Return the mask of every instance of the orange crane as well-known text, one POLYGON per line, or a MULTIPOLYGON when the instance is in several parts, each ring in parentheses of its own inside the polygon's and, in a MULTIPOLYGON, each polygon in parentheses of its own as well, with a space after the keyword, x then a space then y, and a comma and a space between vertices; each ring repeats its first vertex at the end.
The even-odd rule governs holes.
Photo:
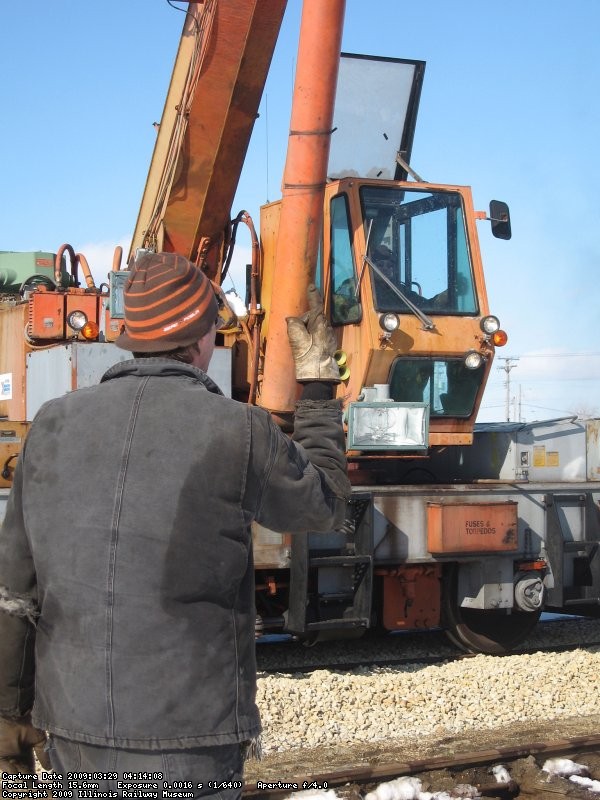
MULTIPOLYGON (((29 421, 42 401, 95 381, 121 355, 112 344, 122 325, 122 287, 138 250, 153 249, 182 252, 219 284, 228 270, 238 223, 248 224, 254 245, 246 308, 229 315, 227 326, 217 334, 216 381, 235 398, 267 407, 285 429, 289 426, 297 393, 284 319, 303 312, 307 285, 316 281, 337 337, 340 380, 336 393, 345 405, 349 472, 354 488, 343 530, 292 536, 254 527, 257 633, 284 630, 308 641, 340 635, 359 636, 369 629, 392 631, 443 627, 461 648, 506 653, 534 627, 543 609, 592 611, 600 606, 600 448, 597 422, 561 421, 537 428, 476 430, 475 421, 496 348, 507 339, 489 308, 476 224, 486 217, 499 238, 511 238, 507 205, 492 201, 489 213, 475 211, 469 187, 425 182, 409 165, 424 62, 340 54, 345 0, 304 0, 282 199, 261 208, 260 239, 247 212, 232 220, 231 207, 285 7, 285 0, 208 0, 190 2, 126 267, 117 248, 107 284, 96 287, 84 256, 65 244, 54 254, 33 254, 20 279, 10 278, 13 293, 0 302, 0 485, 7 487, 29 421), (376 91, 383 86, 393 95, 382 99, 376 91)), ((9 254, 5 274, 14 268, 16 254, 9 254)))
POLYGON ((140 247, 177 252, 203 267, 212 278, 218 278, 228 237, 231 208, 286 5, 286 0, 207 0, 189 4, 152 159, 128 258, 140 247))

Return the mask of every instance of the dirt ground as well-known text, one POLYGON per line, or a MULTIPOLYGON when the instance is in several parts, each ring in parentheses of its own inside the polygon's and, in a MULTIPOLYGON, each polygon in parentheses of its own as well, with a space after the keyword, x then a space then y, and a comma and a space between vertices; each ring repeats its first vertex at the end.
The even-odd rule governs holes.
MULTIPOLYGON (((411 774, 411 762, 484 750, 493 750, 506 747, 513 748, 533 742, 546 743, 568 738, 596 736, 600 734, 600 715, 562 719, 536 725, 516 724, 503 729, 474 731, 442 738, 424 738, 417 741, 404 739, 390 740, 369 744, 361 743, 354 745, 342 742, 335 746, 296 750, 271 754, 259 762, 249 760, 245 773, 246 785, 251 789, 257 781, 271 782, 282 781, 300 783, 317 779, 319 775, 338 769, 364 767, 375 767, 379 764, 398 762, 398 776, 411 774)), ((541 752, 533 757, 521 759, 510 767, 512 777, 528 790, 518 796, 544 799, 562 797, 595 797, 562 779, 546 780, 540 773, 540 768, 548 756, 541 752)), ((454 774, 441 770, 418 774, 422 781, 436 791, 447 789, 459 782, 494 784, 490 769, 493 764, 506 763, 506 759, 500 751, 497 758, 486 764, 454 774)), ((600 758, 597 754, 581 752, 567 757, 591 767, 591 778, 600 779, 600 758)), ((359 798, 357 787, 348 786, 344 789, 336 789, 338 795, 350 798, 359 798)))

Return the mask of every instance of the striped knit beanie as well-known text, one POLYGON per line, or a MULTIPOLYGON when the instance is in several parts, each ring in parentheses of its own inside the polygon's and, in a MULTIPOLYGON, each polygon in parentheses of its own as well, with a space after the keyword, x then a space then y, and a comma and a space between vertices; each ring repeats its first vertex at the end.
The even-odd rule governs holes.
POLYGON ((185 258, 174 253, 146 253, 136 261, 124 292, 125 330, 114 343, 121 348, 135 352, 165 352, 194 343, 204 336, 215 322, 218 312, 218 304, 211 282, 202 271, 185 258))

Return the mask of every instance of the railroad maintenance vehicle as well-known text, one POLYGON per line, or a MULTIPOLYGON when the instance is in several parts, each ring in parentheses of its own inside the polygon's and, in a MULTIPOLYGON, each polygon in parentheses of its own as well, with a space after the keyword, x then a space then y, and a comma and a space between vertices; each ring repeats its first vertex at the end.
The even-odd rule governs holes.
POLYGON ((571 418, 532 424, 475 425, 496 349, 508 339, 489 307, 476 226, 488 220, 496 237, 510 239, 510 219, 507 205, 493 200, 488 212, 475 211, 469 187, 425 182, 412 168, 410 159, 425 64, 421 61, 341 53, 344 0, 304 0, 282 199, 262 207, 258 234, 247 211, 232 215, 232 205, 286 4, 285 0, 206 0, 189 4, 129 255, 117 248, 105 282, 97 287, 85 256, 66 243, 49 252, 0 253, 0 488, 5 503, 19 450, 36 411, 49 398, 97 382, 104 370, 127 355, 113 346, 123 324, 123 289, 138 253, 150 250, 178 252, 200 266, 219 287, 225 285, 239 226, 248 226, 252 247, 245 298, 230 297, 210 373, 228 396, 267 408, 286 432, 290 430, 298 391, 284 320, 305 312, 307 285, 317 283, 337 338, 340 381, 335 393, 343 400, 349 476, 354 489, 343 528, 326 534, 289 535, 254 526, 257 636, 283 631, 308 643, 375 632, 442 629, 465 650, 495 653, 509 652, 534 628, 543 610, 597 615, 600 607, 600 421, 571 418))

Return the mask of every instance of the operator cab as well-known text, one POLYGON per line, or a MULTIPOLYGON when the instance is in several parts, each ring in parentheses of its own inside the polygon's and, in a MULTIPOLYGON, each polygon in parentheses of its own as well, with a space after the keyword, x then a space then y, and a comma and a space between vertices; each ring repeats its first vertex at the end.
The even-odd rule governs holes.
MULTIPOLYGON (((435 326, 435 316, 473 316, 479 312, 460 195, 456 192, 407 190, 394 187, 379 188, 365 185, 360 191, 362 215, 368 233, 373 304, 377 311, 416 315, 422 321, 420 314, 427 317, 423 324, 435 326)), ((391 400, 402 402, 424 402, 428 404, 430 416, 471 416, 483 377, 483 362, 475 369, 468 369, 461 358, 396 358, 392 364, 389 379, 391 400)))
MULTIPOLYGON (((386 386, 385 394, 375 401, 426 407, 428 439, 420 444, 422 450, 434 444, 470 444, 476 415, 491 366, 499 321, 489 313, 476 227, 476 219, 469 187, 345 178, 327 185, 321 282, 342 356, 344 381, 337 393, 357 403, 372 396, 371 387, 386 386)), ((401 449, 396 444, 382 449, 401 449)))

